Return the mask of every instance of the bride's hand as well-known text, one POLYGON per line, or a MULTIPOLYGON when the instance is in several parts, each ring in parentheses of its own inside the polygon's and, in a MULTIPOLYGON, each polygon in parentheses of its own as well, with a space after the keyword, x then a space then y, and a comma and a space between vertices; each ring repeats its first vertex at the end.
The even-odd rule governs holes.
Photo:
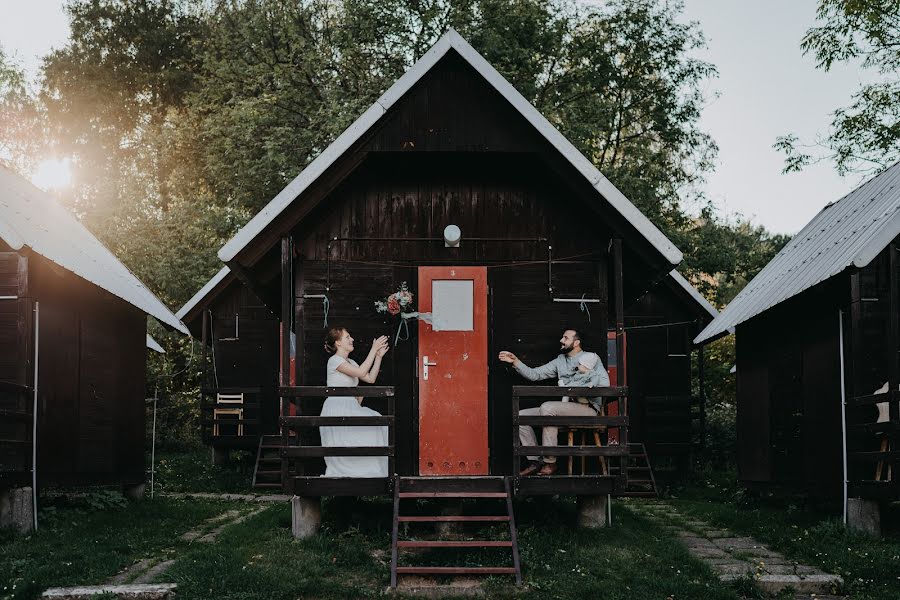
POLYGON ((387 345, 387 336, 382 335, 374 340, 373 341, 370 351, 370 354, 376 354, 382 346, 387 345))
POLYGON ((377 357, 382 358, 389 350, 389 344, 386 342, 377 350, 376 355, 377 357))

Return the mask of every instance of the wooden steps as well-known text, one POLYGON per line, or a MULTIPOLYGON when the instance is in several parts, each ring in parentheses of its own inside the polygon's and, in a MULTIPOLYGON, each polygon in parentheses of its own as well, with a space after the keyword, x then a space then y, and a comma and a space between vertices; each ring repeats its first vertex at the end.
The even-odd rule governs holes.
POLYGON ((256 462, 251 486, 258 489, 275 489, 283 487, 281 468, 281 460, 280 453, 282 441, 279 435, 263 435, 259 439, 256 462))
POLYGON ((391 563, 391 587, 396 589, 398 575, 490 575, 503 574, 514 575, 517 585, 522 583, 521 569, 513 510, 510 478, 500 477, 395 477, 394 482, 394 496, 391 563), (440 548, 471 549, 496 548, 510 548, 513 566, 494 567, 468 566, 399 566, 401 550, 434 549, 440 548), (507 525, 509 529, 509 540, 478 539, 466 540, 399 540, 399 523, 471 523, 507 525), (456 515, 402 515, 403 501, 414 501, 423 499, 472 499, 480 502, 502 500, 506 514, 456 515))
MULTIPOLYGON (((629 447, 629 462, 625 472, 625 486, 617 490, 614 495, 618 497, 631 497, 654 498, 658 496, 658 492, 653 472, 644 443, 631 443, 629 447)), ((619 467, 610 466, 610 474, 618 476, 621 471, 619 467)))

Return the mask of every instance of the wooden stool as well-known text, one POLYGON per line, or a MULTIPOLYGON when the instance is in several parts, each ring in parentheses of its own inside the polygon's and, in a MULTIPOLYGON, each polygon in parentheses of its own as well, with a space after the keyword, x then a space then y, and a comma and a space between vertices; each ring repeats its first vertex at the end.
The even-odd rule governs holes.
MULTIPOLYGON (((592 433, 594 443, 596 447, 603 447, 600 434, 606 431, 606 426, 587 426, 583 427, 575 426, 565 428, 569 447, 574 446, 574 439, 576 431, 580 434, 579 445, 585 445, 585 437, 587 433, 592 433)), ((599 456, 600 471, 602 475, 608 475, 608 469, 606 457, 599 456)), ((568 456, 568 475, 573 475, 574 456, 568 456)), ((581 471, 580 475, 585 475, 586 456, 581 456, 581 471)))

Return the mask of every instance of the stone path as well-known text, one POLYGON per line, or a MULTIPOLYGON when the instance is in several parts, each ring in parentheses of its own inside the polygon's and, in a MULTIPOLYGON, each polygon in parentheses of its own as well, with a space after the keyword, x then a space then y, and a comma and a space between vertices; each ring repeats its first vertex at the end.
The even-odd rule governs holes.
POLYGON ((693 556, 706 563, 718 576, 721 581, 730 582, 743 578, 749 578, 763 591, 774 594, 791 587, 795 591, 795 598, 815 598, 819 600, 834 600, 843 597, 832 595, 844 582, 839 576, 827 573, 817 568, 801 564, 788 559, 752 538, 735 535, 728 530, 717 528, 703 521, 683 515, 674 507, 661 500, 630 502, 629 507, 682 541, 693 556))

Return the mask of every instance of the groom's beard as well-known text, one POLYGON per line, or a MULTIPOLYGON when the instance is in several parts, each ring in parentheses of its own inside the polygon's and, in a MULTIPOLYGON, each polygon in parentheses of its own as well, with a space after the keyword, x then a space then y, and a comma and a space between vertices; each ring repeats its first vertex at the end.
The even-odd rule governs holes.
POLYGON ((573 350, 574 346, 575 345, 570 345, 568 346, 562 345, 560 349, 560 354, 567 354, 573 350))

